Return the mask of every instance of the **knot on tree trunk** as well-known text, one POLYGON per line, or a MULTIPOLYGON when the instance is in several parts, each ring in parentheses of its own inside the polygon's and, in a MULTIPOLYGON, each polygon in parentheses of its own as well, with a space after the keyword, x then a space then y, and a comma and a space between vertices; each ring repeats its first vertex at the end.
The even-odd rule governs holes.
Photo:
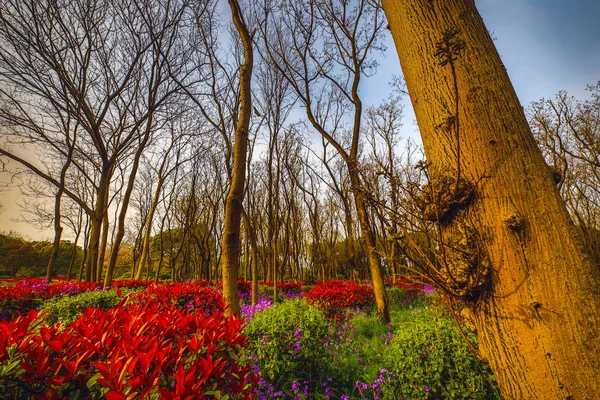
POLYGON ((488 283, 490 279, 490 262, 481 242, 480 236, 471 224, 465 221, 461 221, 456 224, 456 231, 444 245, 444 265, 440 270, 441 277, 444 282, 443 284, 447 290, 455 296, 461 298, 468 300, 473 300, 477 299, 488 283))
POLYGON ((512 231, 516 233, 522 231, 525 225, 525 219, 518 211, 512 210, 510 214, 503 220, 503 223, 512 231))
POLYGON ((463 179, 459 179, 457 183, 455 178, 449 175, 439 175, 430 179, 429 183, 423 186, 421 193, 416 200, 416 206, 420 209, 425 220, 433 222, 447 223, 453 219, 457 212, 467 207, 475 199, 475 189, 471 183, 463 179))

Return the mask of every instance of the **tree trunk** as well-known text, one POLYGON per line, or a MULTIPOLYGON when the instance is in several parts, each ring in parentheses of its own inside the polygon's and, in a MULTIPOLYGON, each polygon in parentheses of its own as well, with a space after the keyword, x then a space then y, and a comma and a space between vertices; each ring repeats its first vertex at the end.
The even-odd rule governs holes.
POLYGON ((240 306, 238 292, 238 278, 240 246, 240 230, 245 182, 246 162, 248 139, 248 133, 252 107, 251 92, 251 78, 253 65, 252 40, 245 22, 237 0, 229 0, 233 21, 242 43, 244 54, 244 63, 240 67, 239 87, 240 91, 240 106, 235 135, 233 162, 233 168, 230 187, 227 197, 225 206, 221 264, 223 280, 223 297, 227 306, 226 315, 240 315, 240 306))
POLYGON ((84 229, 83 257, 82 258, 79 269, 78 280, 82 281, 84 277, 84 273, 86 273, 91 269, 85 265, 88 261, 88 256, 89 240, 91 237, 91 230, 90 217, 91 216, 87 215, 85 228, 84 229))
MULTIPOLYGON (((369 267, 376 303, 379 318, 386 323, 391 322, 390 318, 388 300, 380 261, 379 257, 376 253, 376 239, 372 229, 373 225, 369 220, 365 204, 361 194, 357 193, 355 196, 355 202, 363 240, 365 244, 365 250, 369 267)), ((358 181, 352 185, 359 185, 358 177, 354 177, 358 181)))
POLYGON ((69 282, 71 278, 72 274, 72 269, 74 265, 76 259, 77 253, 77 243, 79 239, 81 231, 81 225, 79 225, 76 234, 73 244, 73 246, 69 263, 67 272, 66 281, 69 282))
POLYGON ((444 215, 442 231, 450 236, 462 231, 462 243, 476 242, 477 252, 476 265, 465 266, 448 260, 447 265, 464 296, 470 298, 481 352, 495 374, 505 399, 600 399, 600 272, 588 258, 529 128, 525 116, 497 52, 472 0, 427 1, 423 0, 383 0, 383 6, 387 15, 419 126, 430 167, 431 183, 446 175, 459 182, 458 175, 475 188, 474 200, 461 204, 451 197, 459 191, 451 188, 437 197, 451 196, 447 203, 464 210, 444 215), (486 285, 473 286, 464 282, 485 281, 486 274, 491 277, 486 285), (472 273, 477 273, 481 279, 473 279, 472 273))
POLYGON ((252 290, 252 305, 257 304, 258 300, 258 246, 256 238, 256 233, 253 224, 251 224, 250 218, 245 208, 242 212, 242 216, 247 227, 247 232, 250 243, 251 272, 252 290))
MULTIPOLYGON (((152 122, 152 112, 150 112, 148 118, 147 127, 144 133, 144 136, 136 152, 127 185, 118 219, 118 227, 116 236, 113 243, 108 266, 104 280, 104 287, 110 287, 112 283, 113 274, 122 240, 125 234, 125 220, 139 166, 141 156, 150 138, 152 122)), ((138 275, 141 275, 142 269, 144 264, 140 262, 138 271, 138 275)), ((146 225, 151 226, 151 222, 150 215, 146 225)), ((155 197, 155 201, 152 206, 155 210, 155 203, 157 199, 155 197)), ((144 245, 149 245, 149 243, 144 242, 144 245)))
MULTIPOLYGON (((58 188, 55 198, 54 223, 55 236, 54 238, 52 250, 47 266, 46 280, 49 284, 51 280, 54 272, 56 259, 57 258, 60 246, 60 242, 63 230, 61 223, 61 203, 62 197, 65 187, 66 174, 71 164, 75 145, 75 137, 73 137, 73 141, 71 141, 71 137, 67 133, 66 142, 68 146, 68 151, 65 162, 61 170, 58 188)), ((68 274, 70 276, 70 268, 68 274)))
MULTIPOLYGON (((100 283, 102 280, 102 275, 104 267, 106 256, 106 252, 108 245, 109 224, 108 209, 108 197, 105 204, 105 209, 102 226, 102 239, 101 243, 96 275, 96 282, 100 283)), ((107 193, 108 196, 108 190, 107 193)))
POLYGON ((95 210, 92 216, 90 214, 90 228, 87 252, 87 257, 85 279, 87 281, 96 281, 96 276, 95 278, 98 263, 100 242, 102 223, 103 220, 102 215, 98 216, 99 211, 95 210))
MULTIPOLYGON (((173 139, 162 160, 157 175, 157 184, 150 210, 146 219, 146 223, 142 240, 141 253, 137 265, 137 269, 141 270, 146 263, 149 263, 150 251, 150 245, 152 230, 152 225, 155 213, 159 203, 163 185, 164 185, 165 175, 164 170, 166 166, 169 154, 174 146, 175 140, 173 139)), ((134 263, 134 269, 136 264, 134 263)))
POLYGON ((86 276, 86 281, 96 281, 96 273, 99 267, 100 245, 101 234, 104 216, 107 211, 107 201, 110 182, 111 168, 105 166, 102 171, 100 181, 98 186, 98 190, 94 212, 89 216, 90 222, 90 229, 87 249, 86 276))

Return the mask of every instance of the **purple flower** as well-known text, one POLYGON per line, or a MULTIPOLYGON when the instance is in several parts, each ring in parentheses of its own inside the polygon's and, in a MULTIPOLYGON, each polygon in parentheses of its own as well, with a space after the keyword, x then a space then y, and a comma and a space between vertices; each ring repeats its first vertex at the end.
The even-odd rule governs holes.
POLYGON ((434 294, 435 293, 435 289, 432 286, 428 285, 424 285, 423 292, 428 295, 434 294))
POLYGON ((273 303, 270 299, 266 298, 260 298, 255 305, 246 305, 241 307, 241 314, 249 320, 253 318, 253 317, 257 312, 261 312, 267 308, 271 307, 273 303))

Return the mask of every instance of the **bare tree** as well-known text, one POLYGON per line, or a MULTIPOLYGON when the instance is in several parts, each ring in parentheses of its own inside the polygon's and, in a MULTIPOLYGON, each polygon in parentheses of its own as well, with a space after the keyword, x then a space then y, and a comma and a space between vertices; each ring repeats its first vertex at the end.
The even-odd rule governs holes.
MULTIPOLYGON (((157 17, 160 7, 133 1, 118 1, 104 0, 63 2, 41 1, 9 1, 4 2, 0 23, 0 39, 3 44, 0 54, 0 78, 3 82, 1 95, 6 118, 12 125, 14 142, 43 146, 45 152, 52 151, 60 157, 69 156, 68 148, 59 144, 64 143, 66 120, 79 129, 69 168, 84 176, 95 192, 93 202, 87 204, 72 190, 64 188, 63 192, 82 207, 90 216, 86 279, 98 280, 101 232, 110 200, 111 181, 119 163, 132 156, 148 142, 146 138, 153 129, 153 117, 173 91, 163 89, 165 81, 163 53, 168 50, 178 15, 170 15, 162 20, 157 17)), ((62 183, 53 171, 30 162, 7 149, 2 148, 0 154, 18 162, 26 168, 60 188, 62 183)), ((185 2, 176 2, 171 10, 185 7, 185 2)))
POLYGON ((542 100, 532 103, 528 110, 528 119, 534 135, 550 168, 571 215, 581 230, 586 245, 596 263, 600 263, 600 215, 598 211, 600 205, 600 83, 588 88, 591 96, 587 101, 580 101, 563 92, 558 93, 553 100, 542 100))
POLYGON ((389 322, 389 312, 379 257, 375 251, 376 241, 369 218, 358 165, 360 136, 363 114, 363 106, 358 89, 362 78, 374 71, 376 64, 369 56, 377 49, 385 26, 385 19, 379 7, 371 1, 363 0, 353 3, 334 0, 320 1, 292 1, 284 3, 279 10, 269 4, 265 4, 265 15, 269 16, 261 28, 264 52, 291 84, 306 110, 306 115, 312 127, 336 149, 345 162, 348 169, 362 236, 366 249, 379 315, 383 321, 389 322), (348 147, 341 140, 344 129, 344 120, 347 113, 351 115, 348 122, 351 139, 348 147))

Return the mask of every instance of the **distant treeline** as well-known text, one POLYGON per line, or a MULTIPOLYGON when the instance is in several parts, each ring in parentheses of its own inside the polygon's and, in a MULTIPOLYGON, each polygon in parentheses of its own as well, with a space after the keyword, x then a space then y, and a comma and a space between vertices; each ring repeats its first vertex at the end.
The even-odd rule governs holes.
MULTIPOLYGON (((49 241, 27 241, 18 235, 11 233, 4 233, 0 235, 0 277, 12 277, 25 276, 29 277, 38 276, 45 276, 46 268, 52 249, 52 243, 49 241)), ((66 240, 61 241, 55 269, 55 275, 67 275, 69 265, 72 265, 73 274, 77 274, 79 267, 83 258, 83 249, 79 246, 74 247, 73 242, 66 240)))

